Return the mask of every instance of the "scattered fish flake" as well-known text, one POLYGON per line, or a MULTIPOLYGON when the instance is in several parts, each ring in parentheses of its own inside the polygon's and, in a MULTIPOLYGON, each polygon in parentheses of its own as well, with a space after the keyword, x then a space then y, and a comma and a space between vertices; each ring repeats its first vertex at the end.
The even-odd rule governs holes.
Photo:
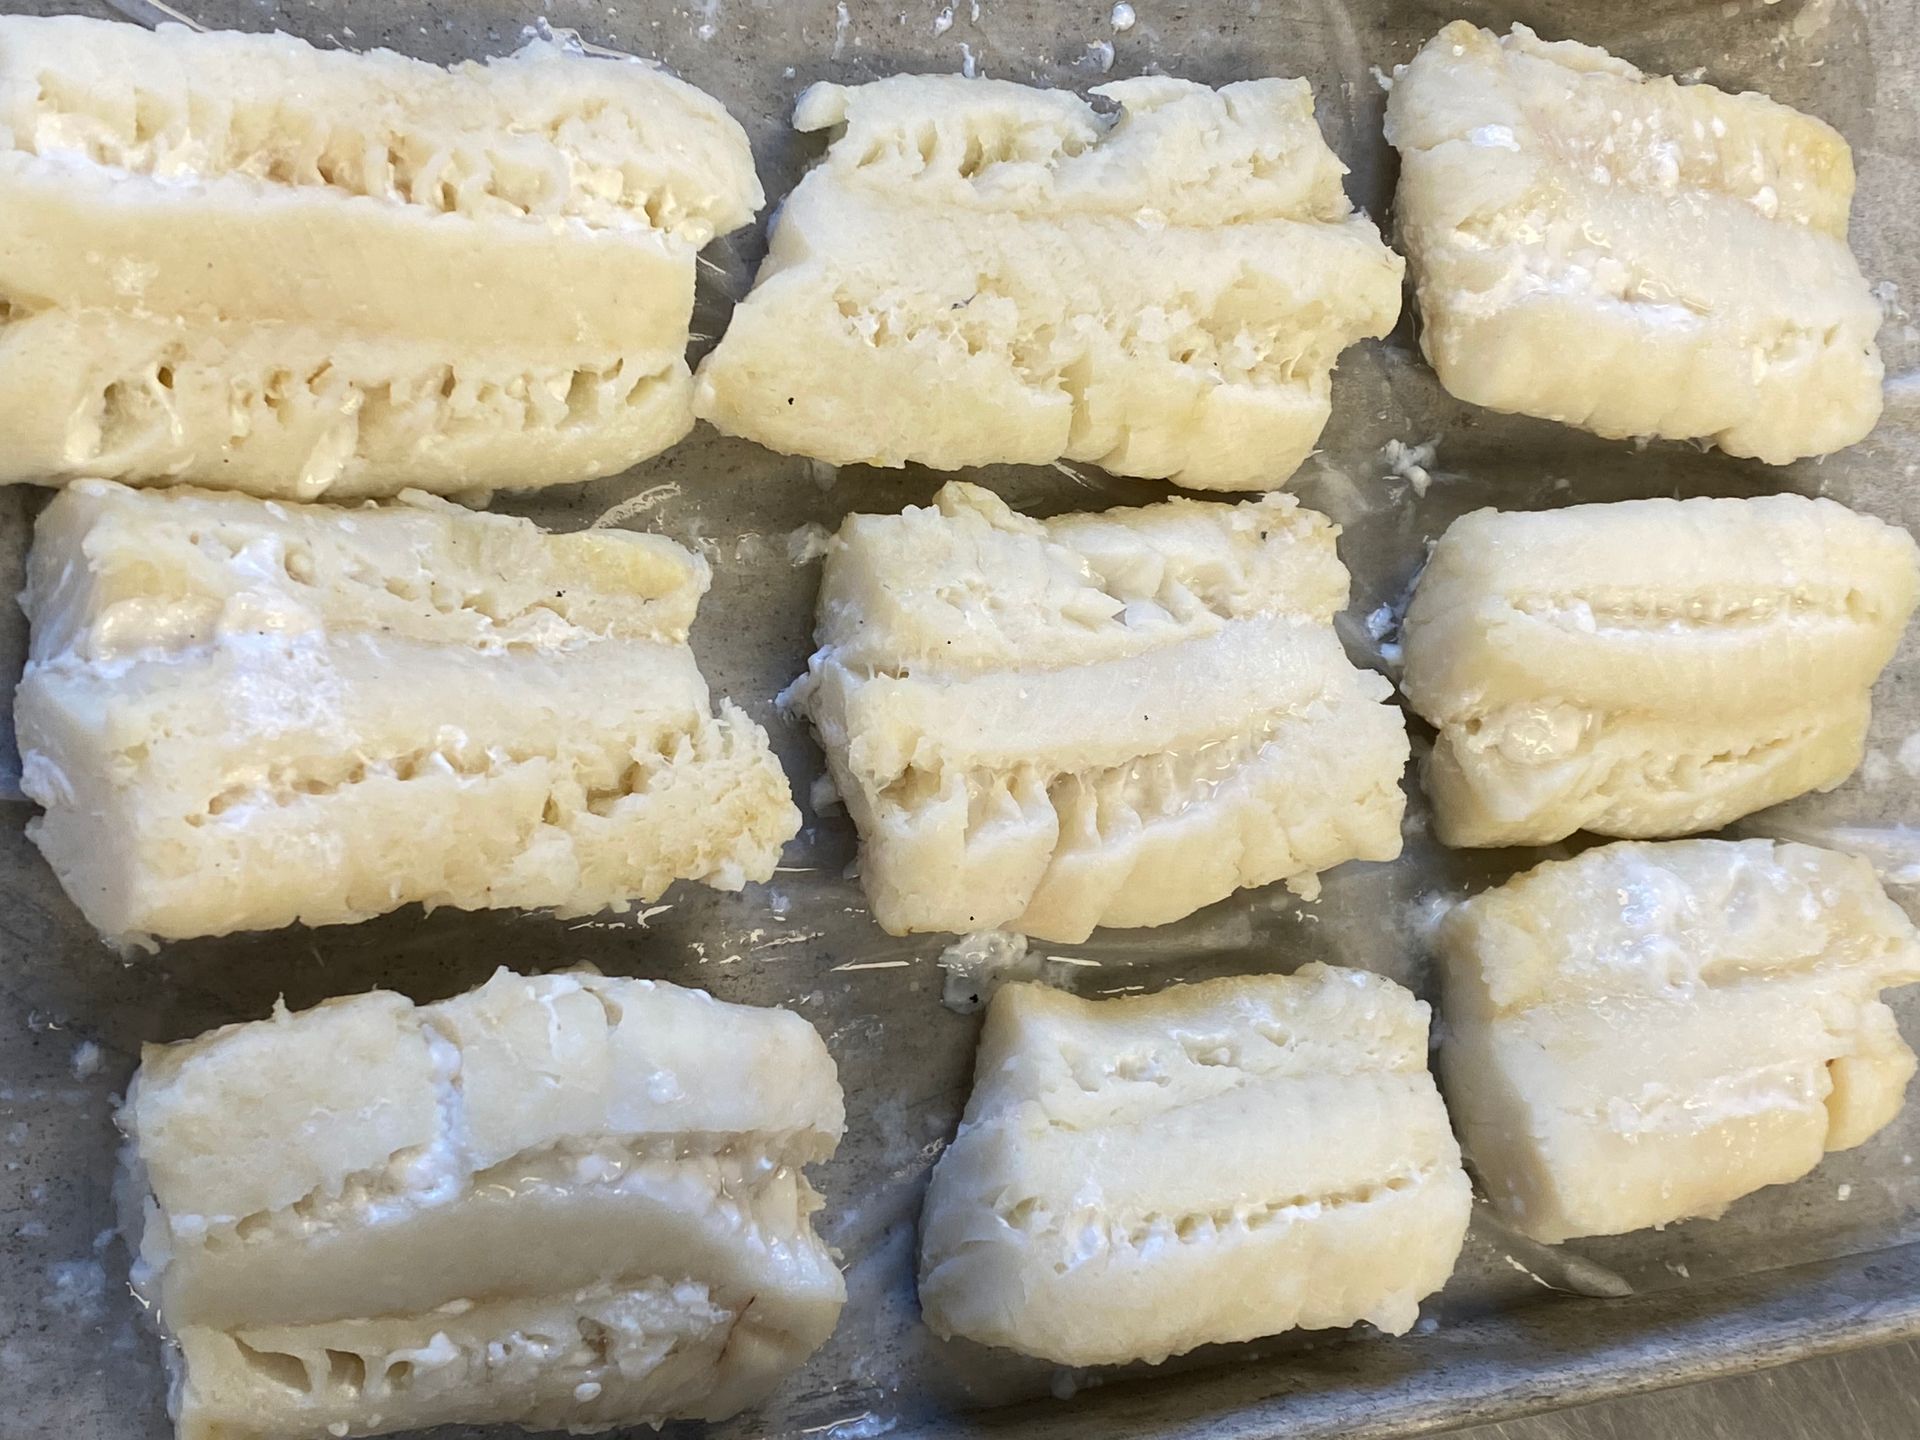
POLYGON ((1441 922, 1458 902, 1456 898, 1440 891, 1426 891, 1419 895, 1410 905, 1409 928, 1414 937, 1425 947, 1431 944, 1441 922))
POLYGON ((936 962, 946 974, 942 1003, 949 1009, 961 1014, 976 1012, 987 1002, 998 985, 1009 979, 1030 979, 1038 976, 1039 957, 1029 955, 1027 936, 997 930, 972 932, 942 949, 936 962))
POLYGON ((1920 778, 1920 730, 1905 737, 1898 750, 1896 756, 1897 763, 1911 777, 1920 778))
POLYGON ((679 496, 682 488, 677 482, 668 481, 651 487, 614 504, 591 522, 588 528, 593 529, 614 527, 634 517, 647 514, 662 504, 679 496))
POLYGON ((824 492, 830 489, 836 484, 839 472, 838 467, 826 462, 813 459, 804 461, 807 474, 817 488, 824 492))
POLYGON ((49 1307, 64 1315, 92 1319, 101 1312, 106 1289, 106 1276, 99 1262, 92 1259, 57 1262, 48 1267, 47 1276, 52 1289, 43 1299, 49 1307))
POLYGON ((1389 440, 1382 448, 1380 455, 1390 474, 1408 482, 1417 497, 1424 497, 1435 478, 1431 468, 1436 461, 1438 441, 1437 437, 1419 444, 1408 444, 1397 439, 1389 440))
MULTIPOLYGON (((822 938, 818 932, 809 932, 753 941, 751 947, 755 951, 788 947, 799 944, 803 944, 822 938)), ((758 936, 763 932, 756 931, 753 935, 758 936)))
POLYGON ((799 567, 821 559, 829 553, 833 536, 832 532, 817 522, 808 522, 789 533, 786 539, 787 555, 791 566, 799 567))
POLYGON ((1542 1287, 1551 1290, 1556 1289, 1550 1283, 1534 1272, 1513 1256, 1509 1254, 1503 1257, 1506 1263, 1513 1269, 1524 1275, 1542 1287))

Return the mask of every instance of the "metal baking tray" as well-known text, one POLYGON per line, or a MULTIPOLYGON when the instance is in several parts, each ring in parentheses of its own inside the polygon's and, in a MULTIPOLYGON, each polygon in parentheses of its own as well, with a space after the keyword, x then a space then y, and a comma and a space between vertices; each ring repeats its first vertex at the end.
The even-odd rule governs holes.
MULTIPOLYGON (((844 1255, 852 1295, 835 1337, 763 1412, 713 1429, 715 1439, 1102 1435, 1110 1440, 1403 1435, 1920 1333, 1920 1103, 1864 1148, 1831 1158, 1806 1181, 1748 1197, 1722 1219, 1544 1250, 1477 1216, 1456 1276, 1406 1338, 1337 1331, 1206 1350, 1154 1370, 1078 1373, 932 1337, 919 1324, 911 1285, 915 1219, 926 1173, 954 1127, 967 1087, 978 1019, 943 1007, 938 937, 892 939, 874 927, 846 870, 855 841, 843 814, 813 815, 774 883, 729 896, 683 885, 646 913, 564 922, 538 915, 403 912, 368 924, 187 943, 125 961, 90 934, 22 833, 28 805, 0 805, 0 1436, 124 1440, 168 1434, 159 1353, 126 1289, 126 1252, 112 1236, 113 1107, 143 1044, 378 985, 433 999, 476 985, 499 963, 534 969, 578 963, 708 987, 728 1000, 795 1006, 828 1036, 848 1092, 850 1135, 822 1173, 825 1233, 844 1255)), ((1336 377, 1334 422, 1292 489, 1342 524, 1354 599, 1342 626, 1357 654, 1389 667, 1365 618, 1401 599, 1430 539, 1464 510, 1662 495, 1822 492, 1912 528, 1920 518, 1920 391, 1911 375, 1920 347, 1898 297, 1920 294, 1920 15, 1900 0, 1447 4, 1416 0, 1132 0, 1138 23, 1116 32, 1105 0, 690 0, 554 0, 545 18, 618 50, 655 58, 723 99, 750 130, 770 196, 779 197, 819 148, 786 128, 793 97, 811 80, 957 70, 1067 87, 1155 69, 1213 82, 1273 73, 1308 76, 1357 203, 1387 219, 1395 164, 1380 135, 1384 73, 1455 16, 1598 42, 1648 68, 1768 93, 1833 121, 1853 143, 1860 178, 1854 244, 1888 301, 1889 412, 1873 439, 1847 453, 1780 471, 1671 443, 1638 448, 1454 403, 1416 356, 1410 328, 1349 353, 1336 377), (1419 476, 1383 452, 1390 441, 1435 447, 1419 476)), ((620 479, 495 502, 559 530, 606 522, 658 529, 709 554, 717 576, 693 636, 707 676, 768 726, 803 803, 821 756, 772 698, 805 664, 817 565, 789 556, 794 532, 927 499, 942 478, 927 472, 832 471, 706 432, 620 479)), ((1497 880, 1546 852, 1446 853, 1431 842, 1416 793, 1399 862, 1342 866, 1311 905, 1278 888, 1242 894, 1174 926, 1049 950, 1089 964, 1045 963, 1049 977, 1089 995, 1327 960, 1379 970, 1428 991, 1419 920, 1432 900, 1497 880)), ((1911 637, 1880 687, 1868 763, 1845 788, 1750 819, 1746 832, 1815 839, 1870 855, 1903 901, 1920 894, 1920 640, 1911 637)), ((323 44, 392 47, 437 61, 510 51, 543 13, 500 0, 180 0, 208 25, 289 31, 323 44)), ((1148 501, 1164 486, 1009 466, 972 476, 1036 512, 1148 501)), ((746 231, 710 250, 696 331, 717 334, 762 245, 746 231)), ((0 590, 16 593, 38 491, 0 489, 0 590)), ((11 604, 0 617, 0 685, 18 675, 26 628, 11 604)), ((1920 990, 1896 1000, 1909 1038, 1920 1039, 1920 990)), ((112 11, 39 0, 5 9, 112 11)))

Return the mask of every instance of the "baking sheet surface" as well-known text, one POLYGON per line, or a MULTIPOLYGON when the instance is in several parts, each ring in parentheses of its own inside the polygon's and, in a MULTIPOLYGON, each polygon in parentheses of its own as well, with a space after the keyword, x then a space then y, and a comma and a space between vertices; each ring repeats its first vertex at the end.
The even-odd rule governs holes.
MULTIPOLYGON (((535 915, 403 912, 365 925, 178 944, 128 964, 94 940, 22 833, 30 808, 15 799, 0 819, 0 1436, 118 1440, 167 1434, 158 1353, 125 1289, 126 1255, 111 1238, 112 1108, 144 1042, 184 1038, 211 1026, 382 984, 431 999, 472 987, 501 962, 530 970, 576 963, 703 986, 730 1000, 795 1006, 828 1036, 849 1094, 850 1135, 821 1173, 826 1235, 845 1255, 852 1297, 834 1338, 764 1413, 714 1430, 727 1437, 932 1431, 976 1409, 1111 1382, 932 1338, 918 1323, 911 1286, 913 1227, 923 1183, 963 1105, 977 1021, 943 1007, 938 937, 888 938, 864 914, 845 815, 812 813, 774 883, 729 896, 682 885, 647 913, 563 922, 535 915)), ((1779 471, 1672 443, 1638 448, 1469 408, 1447 398, 1414 352, 1410 329, 1348 353, 1336 378, 1334 422, 1292 489, 1340 522, 1354 596, 1342 629, 1357 654, 1390 665, 1366 618, 1401 601, 1429 540, 1465 510, 1663 495, 1818 492, 1915 528, 1920 339, 1901 302, 1920 293, 1916 17, 1903 0, 1840 0, 1442 5, 1389 0, 1132 0, 1137 23, 1116 31, 1107 4, 1029 0, 694 0, 555 0, 544 17, 597 43, 657 59, 725 100, 750 131, 770 196, 783 195, 819 144, 787 133, 792 98, 812 79, 862 80, 899 70, 962 71, 1074 88, 1156 69, 1215 83, 1270 73, 1308 76, 1355 202, 1386 219, 1394 165, 1381 137, 1382 78, 1446 20, 1510 21, 1603 45, 1653 71, 1693 72, 1728 89, 1758 89, 1829 119, 1852 141, 1859 173, 1854 245, 1887 303, 1888 414, 1873 439, 1845 454, 1779 471), (1433 446, 1421 477, 1392 463, 1389 442, 1433 446)), ((1689 1291, 1720 1297, 1719 1359, 1779 1358, 1809 1344, 1794 1314, 1850 1315, 1826 1340, 1899 1331, 1913 1266, 1894 1248, 1920 1239, 1920 1105, 1886 1131, 1798 1184, 1748 1198, 1721 1220, 1543 1250, 1478 1217, 1455 1280, 1406 1339, 1302 1335, 1204 1352, 1161 1368, 1137 1413, 1234 1429, 1233 1416, 1305 1373, 1337 1373, 1356 1388, 1343 1427, 1400 1426, 1362 1381, 1448 1374, 1420 1428, 1514 1399, 1681 1377, 1706 1351, 1650 1352, 1644 1371, 1582 1369, 1582 1346, 1628 1313, 1585 1297, 1689 1291), (1792 1276, 1811 1273, 1829 1288, 1796 1298, 1792 1276)), ((943 478, 927 472, 835 471, 701 431, 675 450, 616 480, 496 502, 557 529, 605 522, 658 529, 708 554, 717 576, 693 638, 708 679, 767 725, 804 806, 821 757, 772 699, 804 666, 817 568, 806 542, 849 512, 924 503, 943 478)), ((1323 960, 1384 971, 1430 994, 1418 932, 1435 905, 1549 853, 1448 854, 1432 844, 1416 794, 1399 862, 1342 866, 1311 905, 1278 888, 1242 894, 1178 925, 1044 950, 1046 977, 1091 995, 1323 960)), ((1879 689, 1868 763, 1843 789, 1756 817, 1743 828, 1867 853, 1911 909, 1920 894, 1920 642, 1911 635, 1879 689)), ((210 25, 290 31, 322 44, 391 46, 436 61, 509 51, 543 12, 495 0, 288 3, 197 0, 191 13, 210 25)), ((1042 512, 1150 501, 1165 487, 1055 469, 1009 467, 974 473, 1018 506, 1042 512)), ((695 331, 717 335, 763 244, 749 231, 711 249, 695 331)), ((0 489, 0 590, 16 592, 37 491, 0 489)), ((18 674, 26 627, 10 604, 0 615, 0 686, 18 674)), ((1909 1040, 1920 1041, 1920 991, 1896 1000, 1909 1040)), ((110 14, 106 7, 32 3, 0 9, 110 14)), ((18 775, 10 744, 0 748, 0 783, 18 775)))

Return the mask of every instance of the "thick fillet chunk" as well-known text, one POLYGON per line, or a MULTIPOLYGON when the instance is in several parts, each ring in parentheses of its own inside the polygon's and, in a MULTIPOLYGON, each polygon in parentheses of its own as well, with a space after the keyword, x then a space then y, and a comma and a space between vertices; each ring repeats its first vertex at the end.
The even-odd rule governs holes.
POLYGON ((1445 1284, 1463 1243, 1472 1198, 1457 1146, 1427 1063, 1428 1006, 1394 983, 1366 972, 1309 964, 1294 975, 1232 978, 1176 987, 1155 995, 1090 1003, 1036 984, 1009 984, 995 994, 981 1041, 974 1088, 957 1138, 936 1166, 923 1215, 919 1294, 932 1329, 1078 1366, 1163 1359, 1203 1344, 1368 1321, 1394 1334, 1412 1327, 1420 1299, 1445 1284))
POLYGON ((1453 523, 1435 548, 1405 617, 1403 690, 1415 709, 1440 731, 1424 773, 1441 839, 1455 846, 1544 845, 1581 830, 1635 839, 1702 832, 1802 793, 1837 787, 1862 760, 1873 682, 1893 655, 1920 588, 1920 551, 1904 531, 1825 499, 1777 495, 1754 498, 1653 499, 1524 513, 1478 510, 1453 523))
POLYGON ((1780 464, 1837 450, 1865 437, 1881 414, 1880 310, 1846 241, 1854 172, 1847 142, 1827 124, 1765 98, 1649 76, 1601 50, 1571 42, 1545 43, 1522 24, 1503 37, 1458 21, 1444 28, 1397 76, 1387 104, 1387 138, 1402 152, 1396 228, 1414 275, 1423 349, 1449 392, 1490 409, 1552 418, 1602 435, 1706 439, 1727 452, 1780 464))
POLYGON ((1264 78, 1214 89, 1165 77, 1142 77, 1095 87, 1119 113, 1105 118, 1077 96, 1000 81, 904 75, 860 86, 814 85, 799 100, 796 128, 836 131, 826 156, 783 205, 757 284, 697 377, 696 411, 725 431, 829 462, 957 468, 995 462, 1089 461, 1117 474, 1169 479, 1193 489, 1259 489, 1286 479, 1311 450, 1329 414, 1329 377, 1339 351, 1363 337, 1387 334, 1398 317, 1402 263, 1341 191, 1342 167, 1317 130, 1307 82, 1264 78))
POLYGON ((502 969, 482 988, 432 1006, 380 991, 146 1050, 118 1119, 129 1139, 122 1196, 137 1289, 156 1312, 176 1379, 175 1410, 180 1440, 319 1440, 454 1423, 516 1422, 531 1428, 599 1429, 682 1416, 718 1419, 756 1402, 830 1334, 846 1294, 842 1278, 809 1219, 820 1203, 802 1169, 831 1155, 845 1126, 835 1066, 813 1027, 790 1012, 719 1003, 702 991, 583 973, 527 977, 502 969))
POLYGON ((848 518, 827 556, 817 614, 815 655, 792 693, 814 726, 863 843, 861 875, 876 920, 891 933, 1007 929, 1058 941, 1081 941, 1097 926, 1165 925, 1242 888, 1289 880, 1310 889, 1315 873, 1352 858, 1387 860, 1399 854, 1407 739, 1386 680, 1349 663, 1330 621, 1346 602, 1348 578, 1334 551, 1335 525, 1279 493, 1235 505, 1187 500, 1038 521, 1015 513, 987 490, 953 481, 926 508, 848 518))
POLYGON ((1916 1062, 1879 990, 1920 980, 1920 937, 1864 861, 1792 842, 1698 840, 1607 845, 1568 861, 1550 862, 1456 907, 1440 927, 1445 1033, 1439 1066, 1449 1109, 1489 1199, 1518 1229, 1543 1242, 1633 1230, 1718 1213, 1743 1194, 1807 1175, 1826 1152, 1860 1145, 1897 1115, 1916 1062))
POLYGON ((15 702, 25 791, 47 811, 28 830, 90 922, 112 938, 180 937, 363 919, 413 902, 469 908, 528 907, 578 914, 656 897, 677 878, 729 889, 768 878, 800 819, 763 730, 726 700, 715 717, 686 636, 710 574, 704 560, 661 537, 606 530, 549 536, 525 520, 476 513, 416 492, 389 506, 340 510, 189 490, 145 491, 93 480, 66 487, 39 517, 23 601, 32 623, 31 654, 15 702))
POLYGON ((585 59, 539 41, 508 58, 444 69, 395 54, 321 51, 289 36, 159 30, 79 18, 3 17, 0 28, 0 481, 104 476, 134 483, 179 480, 301 500, 546 485, 614 473, 672 444, 691 427, 691 378, 685 360, 698 247, 751 219, 762 199, 744 132, 713 98, 649 66, 585 59))

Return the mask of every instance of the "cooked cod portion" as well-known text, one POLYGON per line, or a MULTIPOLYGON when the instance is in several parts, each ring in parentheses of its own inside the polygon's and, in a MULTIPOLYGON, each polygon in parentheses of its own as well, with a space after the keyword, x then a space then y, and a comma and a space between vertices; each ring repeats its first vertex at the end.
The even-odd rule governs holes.
POLYGON ((1141 77, 1095 87, 1110 116, 1070 93, 962 77, 902 75, 855 87, 815 84, 799 100, 796 129, 835 132, 826 156, 783 205, 756 286, 697 375, 696 411, 726 432, 829 462, 956 469, 994 462, 1090 461, 1116 474, 1168 479, 1193 489, 1260 489, 1284 480, 1309 454, 1329 415, 1329 376, 1339 352, 1362 337, 1386 335, 1398 317, 1402 263, 1344 196, 1341 165, 1318 132, 1307 82, 1264 78, 1213 89, 1168 77, 1141 77))
POLYGON ((1864 861, 1796 843, 1699 841, 1618 843, 1541 866, 1452 910, 1439 930, 1446 1038, 1439 1063, 1448 1106, 1489 1199, 1516 1228, 1545 1243, 1717 1215, 1743 1194, 1805 1176, 1827 1152, 1861 1145, 1897 1114, 1916 1062, 1879 990, 1920 979, 1920 937, 1864 861))
POLYGON ((1414 275, 1422 348, 1450 393, 1481 406, 1561 421, 1609 437, 1644 436, 1707 440, 1727 452, 1779 464, 1840 449, 1867 436, 1881 413, 1882 364, 1874 341, 1882 314, 1846 241, 1854 172, 1847 142, 1825 123, 1764 98, 1650 76, 1589 45, 1544 42, 1522 24, 1503 37, 1458 21, 1444 28, 1397 76, 1387 103, 1387 138, 1402 154, 1396 225, 1414 275))
POLYGON ((1407 738, 1384 678, 1350 664, 1330 622, 1347 601, 1348 575, 1335 554, 1335 525, 1279 493, 1235 505, 1188 500, 1038 521, 1015 513, 986 489, 950 482, 928 507, 847 519, 827 556, 818 605, 815 655, 790 694, 814 727, 862 841, 861 876, 875 919, 890 932, 1007 930, 1072 943, 1098 927, 1168 924, 1241 888, 1286 880, 1311 891, 1316 873, 1353 858, 1388 860, 1399 853, 1407 738))
POLYGON ((845 1297, 844 1281, 809 1220, 820 1203, 802 1168, 832 1154, 845 1126, 836 1069, 816 1031, 794 1013, 719 1003, 702 991, 586 973, 526 977, 502 969, 482 988, 431 1006, 379 991, 225 1028, 175 1046, 147 1046, 119 1119, 128 1140, 123 1198, 136 1287, 155 1313, 167 1344, 180 1440, 323 1440, 448 1424, 515 1422, 530 1428, 591 1430, 685 1417, 720 1419, 758 1401, 830 1334, 845 1297))
POLYGON ((763 731, 729 701, 714 715, 686 635, 710 575, 704 560, 661 537, 606 530, 549 536, 525 520, 475 513, 423 494, 358 509, 295 505, 191 490, 144 491, 84 480, 59 493, 38 520, 24 601, 33 628, 15 713, 26 794, 46 809, 28 828, 69 894, 99 931, 123 940, 355 921, 406 905, 551 908, 571 915, 656 897, 677 878, 728 888, 768 878, 800 818, 763 731))
POLYGON ((1444 1285, 1462 1246, 1472 1198, 1448 1118, 1426 1064, 1429 1008, 1398 985, 1367 972, 1309 964, 1291 977, 1256 976, 1182 985, 1154 995, 1090 1003, 1034 983, 1004 986, 991 1002, 976 1065, 976 1083, 957 1138, 935 1167, 923 1217, 919 1289, 923 1313, 933 1330, 1073 1365, 1157 1361, 1204 1344, 1367 1321, 1395 1334, 1413 1326, 1420 1299, 1444 1285))
POLYGON ((1920 550, 1904 531, 1826 500, 1774 494, 1752 499, 1653 499, 1518 514, 1480 509, 1453 523, 1435 547, 1406 614, 1402 688, 1415 709, 1440 731, 1424 773, 1441 840, 1453 846, 1544 845, 1579 831, 1647 839, 1703 831, 1800 794, 1839 785, 1862 760, 1874 681, 1893 655, 1920 588, 1920 550))
POLYGON ((0 481, 179 480, 298 500, 548 485, 614 473, 675 443, 693 424, 687 347, 697 249, 750 220, 763 200, 744 132, 714 99, 650 66, 589 59, 537 41, 510 58, 443 69, 395 54, 324 51, 286 35, 158 30, 81 18, 0 17, 0 206, 8 218, 0 258, 0 481))

